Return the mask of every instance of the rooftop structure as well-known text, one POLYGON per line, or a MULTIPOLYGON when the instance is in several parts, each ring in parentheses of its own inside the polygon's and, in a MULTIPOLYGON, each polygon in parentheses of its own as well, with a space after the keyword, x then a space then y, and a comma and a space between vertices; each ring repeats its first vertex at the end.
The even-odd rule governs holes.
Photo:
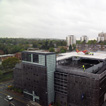
POLYGON ((99 60, 98 59, 102 60, 106 59, 106 53, 96 52, 94 52, 94 55, 85 55, 85 54, 81 52, 81 53, 74 52, 70 52, 68 53, 64 53, 60 54, 57 58, 57 61, 67 59, 71 57, 79 57, 84 58, 95 59, 99 60))
POLYGON ((96 53, 93 54, 95 55, 84 55, 86 54, 81 55, 81 53, 79 56, 79 54, 75 52, 70 52, 72 53, 65 53, 61 55, 59 55, 61 56, 57 58, 57 68, 60 68, 61 70, 65 70, 70 73, 71 72, 81 72, 79 71, 85 72, 97 74, 97 73, 101 73, 103 71, 99 70, 103 67, 104 63, 105 60, 106 62, 106 54, 96 53), (102 59, 101 57, 102 55, 102 59))

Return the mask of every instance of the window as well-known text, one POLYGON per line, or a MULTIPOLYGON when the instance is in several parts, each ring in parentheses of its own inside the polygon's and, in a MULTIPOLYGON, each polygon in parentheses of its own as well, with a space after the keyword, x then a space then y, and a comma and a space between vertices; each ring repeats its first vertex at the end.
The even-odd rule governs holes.
POLYGON ((22 60, 27 61, 31 61, 31 54, 27 53, 22 53, 22 60))
POLYGON ((38 63, 39 62, 38 55, 37 54, 33 54, 33 62, 38 63))
POLYGON ((22 53, 22 60, 26 60, 26 54, 24 53, 22 53))
POLYGON ((27 61, 31 61, 31 54, 27 54, 27 61))

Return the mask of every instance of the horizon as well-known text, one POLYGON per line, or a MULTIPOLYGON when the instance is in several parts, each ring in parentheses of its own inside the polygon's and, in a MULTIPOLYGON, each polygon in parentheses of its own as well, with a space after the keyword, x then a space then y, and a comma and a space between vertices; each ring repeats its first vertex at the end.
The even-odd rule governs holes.
MULTIPOLYGON (((52 40, 50 39, 57 40, 65 40, 67 39, 57 38, 33 38, 21 37, 0 37, 0 39, 3 38, 16 39, 39 39, 46 40, 44 39, 52 40)), ((98 40, 96 38, 94 39, 87 39, 90 40, 98 40)), ((79 39, 75 38, 77 39, 75 40, 81 40, 79 39)), ((89 38, 89 37, 88 36, 88 38, 89 38)))

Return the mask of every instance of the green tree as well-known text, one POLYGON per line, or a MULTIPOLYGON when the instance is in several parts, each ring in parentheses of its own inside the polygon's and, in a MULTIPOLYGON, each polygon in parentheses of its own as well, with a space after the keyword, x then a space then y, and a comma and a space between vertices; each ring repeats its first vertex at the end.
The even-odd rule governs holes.
POLYGON ((70 44, 69 49, 69 51, 72 51, 72 46, 70 44))
POLYGON ((54 48, 52 46, 50 49, 49 47, 49 52, 55 52, 54 48))
POLYGON ((74 43, 72 46, 73 50, 76 50, 76 45, 74 43))
POLYGON ((81 42, 82 41, 78 40, 77 39, 76 44, 81 44, 81 42))
POLYGON ((66 49, 62 47, 60 50, 61 53, 65 53, 66 51, 66 49))
POLYGON ((10 69, 14 68, 17 63, 19 63, 19 59, 15 57, 10 57, 8 58, 3 61, 2 60, 2 65, 4 69, 10 69))
POLYGON ((96 44, 98 42, 95 40, 90 40, 89 39, 88 44, 96 44))

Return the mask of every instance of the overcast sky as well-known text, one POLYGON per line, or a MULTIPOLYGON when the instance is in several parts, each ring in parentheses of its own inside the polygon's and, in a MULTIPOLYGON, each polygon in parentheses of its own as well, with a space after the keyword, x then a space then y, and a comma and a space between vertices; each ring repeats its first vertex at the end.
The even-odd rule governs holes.
POLYGON ((106 32, 106 0, 0 0, 0 37, 17 37, 36 38, 56 38, 65 39, 67 35, 75 35, 78 40, 79 38, 79 37, 83 35, 87 35, 90 39, 96 39, 98 35, 98 33, 103 31, 106 32))

